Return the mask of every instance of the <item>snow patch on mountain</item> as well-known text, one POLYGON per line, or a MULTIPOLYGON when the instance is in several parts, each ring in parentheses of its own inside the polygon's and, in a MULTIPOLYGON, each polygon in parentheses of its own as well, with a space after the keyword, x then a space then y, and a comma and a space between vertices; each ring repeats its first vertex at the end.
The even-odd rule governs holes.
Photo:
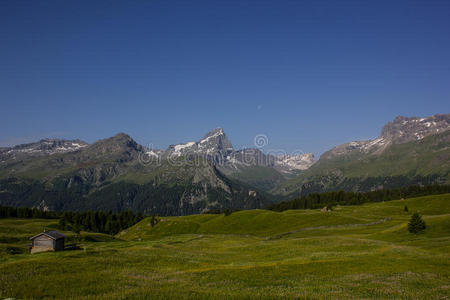
POLYGON ((148 156, 157 158, 161 156, 159 155, 161 155, 163 151, 161 150, 157 150, 151 149, 146 152, 146 153, 148 156))
POLYGON ((305 153, 307 154, 291 155, 284 155, 278 156, 275 162, 276 166, 282 170, 280 171, 289 172, 290 172, 294 170, 305 170, 312 166, 316 161, 315 156, 311 153, 305 153))
POLYGON ((181 156, 186 148, 187 149, 188 149, 195 145, 195 142, 189 142, 185 144, 179 144, 174 146, 174 150, 173 155, 177 156, 181 156))

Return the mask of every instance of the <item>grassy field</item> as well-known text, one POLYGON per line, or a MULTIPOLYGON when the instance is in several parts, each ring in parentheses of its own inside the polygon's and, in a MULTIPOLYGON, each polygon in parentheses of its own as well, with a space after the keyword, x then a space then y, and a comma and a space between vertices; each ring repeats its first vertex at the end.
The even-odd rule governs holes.
MULTIPOLYGON (((259 210, 237 212, 230 215, 199 215, 184 217, 164 217, 158 225, 151 227, 150 220, 146 219, 114 237, 98 234, 82 233, 81 250, 30 255, 26 253, 27 238, 46 228, 55 227, 56 220, 0 219, 0 297, 33 298, 83 298, 87 299, 136 298, 214 298, 218 299, 247 298, 391 298, 450 299, 450 194, 441 195, 355 206, 339 207, 330 213, 317 210, 286 211, 281 213, 259 210), (414 235, 407 232, 407 223, 414 211, 420 212, 428 226, 424 233, 414 235), (405 204, 409 209, 409 214, 403 211, 405 204)), ((70 244, 77 237, 67 232, 70 244)))

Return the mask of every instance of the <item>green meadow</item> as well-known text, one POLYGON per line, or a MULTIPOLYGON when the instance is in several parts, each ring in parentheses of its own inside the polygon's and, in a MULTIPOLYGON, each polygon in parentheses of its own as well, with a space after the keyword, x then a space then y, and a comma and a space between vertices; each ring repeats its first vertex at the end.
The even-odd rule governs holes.
POLYGON ((80 246, 79 250, 43 253, 31 255, 27 253, 28 237, 56 226, 57 220, 21 219, 0 219, 0 298, 22 298, 143 299, 152 298, 251 299, 306 298, 310 299, 383 298, 450 299, 450 194, 354 206, 341 206, 330 212, 318 210, 294 210, 282 212, 255 210, 235 212, 230 215, 197 215, 182 217, 162 217, 157 225, 152 227, 148 218, 115 236, 82 232, 80 237, 68 231, 66 244, 75 242, 80 246), (406 228, 412 213, 420 212, 428 226, 421 234, 410 234, 406 228), (406 204, 410 212, 403 211, 406 204))

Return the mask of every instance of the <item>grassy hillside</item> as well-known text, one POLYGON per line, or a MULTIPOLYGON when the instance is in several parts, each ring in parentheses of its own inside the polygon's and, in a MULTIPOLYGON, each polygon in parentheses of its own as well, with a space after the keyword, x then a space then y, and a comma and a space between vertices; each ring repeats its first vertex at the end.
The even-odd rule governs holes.
MULTIPOLYGON (((89 240, 82 241, 81 250, 31 255, 24 253, 15 255, 3 253, 0 257, 0 297, 112 298, 279 298, 438 298, 450 298, 450 194, 441 195, 354 206, 338 207, 335 211, 306 210, 278 212, 258 210, 237 212, 230 215, 197 215, 182 217, 163 217, 160 223, 152 227, 148 218, 111 239, 97 242, 89 240), (423 233, 416 235, 407 232, 407 222, 415 210, 420 212, 428 226, 423 233), (406 204, 410 212, 403 211, 406 204)), ((50 226, 52 221, 0 219, 0 236, 3 247, 22 244, 25 240, 21 238, 39 232, 43 226, 50 226), (12 240, 17 235, 20 240, 12 240)))

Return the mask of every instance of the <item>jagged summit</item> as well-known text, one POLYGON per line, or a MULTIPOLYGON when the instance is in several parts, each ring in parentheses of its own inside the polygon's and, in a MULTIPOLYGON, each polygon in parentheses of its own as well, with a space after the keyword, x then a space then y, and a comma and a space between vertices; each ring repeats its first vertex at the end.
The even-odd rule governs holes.
POLYGON ((222 156, 228 153, 233 151, 232 145, 222 128, 217 128, 207 133, 200 141, 194 142, 189 142, 182 144, 171 145, 165 152, 165 156, 179 156, 194 155, 213 156, 220 155, 222 156))
MULTIPOLYGON (((294 170, 304 170, 310 167, 315 161, 314 155, 309 154, 279 157, 268 155, 257 149, 243 149, 235 150, 222 128, 218 127, 206 134, 203 139, 196 142, 190 142, 182 144, 172 145, 165 151, 164 156, 169 157, 190 156, 194 155, 201 156, 210 160, 226 171, 235 171, 245 167, 256 166, 272 167, 284 173, 288 173, 294 170)), ((155 156, 155 153, 150 154, 155 156)))
POLYGON ((391 141, 392 143, 397 144, 422 139, 428 135, 440 133, 450 129, 450 114, 439 114, 426 118, 397 116, 394 121, 386 124, 383 128, 380 137, 391 141))
POLYGON ((128 135, 124 133, 119 133, 111 137, 100 140, 90 145, 87 150, 93 151, 97 151, 103 153, 110 153, 128 151, 142 151, 145 149, 136 142, 128 135))
POLYGON ((216 152, 227 153, 225 152, 233 151, 233 147, 222 128, 217 128, 206 134, 204 138, 198 142, 199 146, 202 151, 206 151, 208 154, 216 152))
POLYGON ((225 134, 224 130, 220 127, 217 127, 206 134, 203 139, 205 139, 209 137, 214 136, 225 135, 225 134))

